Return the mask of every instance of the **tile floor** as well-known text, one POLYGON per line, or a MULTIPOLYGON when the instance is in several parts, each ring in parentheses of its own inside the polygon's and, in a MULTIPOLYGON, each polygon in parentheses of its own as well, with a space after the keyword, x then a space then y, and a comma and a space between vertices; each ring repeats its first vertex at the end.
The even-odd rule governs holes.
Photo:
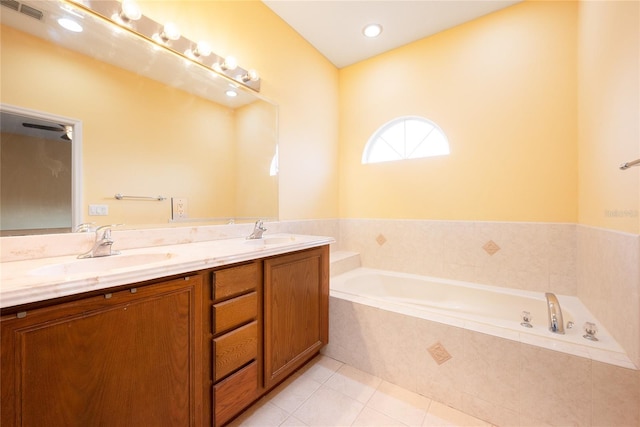
POLYGON ((232 427, 249 426, 269 427, 274 426, 320 426, 324 427, 349 426, 491 426, 491 424, 470 416, 459 411, 415 393, 411 392, 328 357, 320 355, 298 372, 259 401, 245 413, 231 423, 232 427))

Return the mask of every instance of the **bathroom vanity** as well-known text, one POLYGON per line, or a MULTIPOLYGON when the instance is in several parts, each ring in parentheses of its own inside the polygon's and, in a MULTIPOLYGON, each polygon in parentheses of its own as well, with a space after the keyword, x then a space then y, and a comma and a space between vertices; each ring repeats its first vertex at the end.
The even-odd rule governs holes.
POLYGON ((9 300, 31 299, 24 303, 2 308, 1 326, 1 422, 2 426, 27 425, 166 425, 193 426, 224 425, 313 357, 328 340, 329 246, 331 239, 292 235, 273 244, 249 244, 239 241, 206 242, 163 248, 157 253, 171 254, 166 261, 154 260, 143 266, 129 265, 100 272, 81 270, 73 260, 42 265, 40 260, 3 263, 3 291, 9 300), (42 278, 39 286, 34 284, 33 271, 67 271, 58 278, 42 278), (16 271, 24 271, 23 280, 32 285, 20 288, 16 271), (72 293, 63 289, 79 289, 84 284, 87 291, 72 293), (41 298, 56 293, 65 295, 55 298, 41 298), (128 277, 138 277, 136 281, 121 283, 128 277))

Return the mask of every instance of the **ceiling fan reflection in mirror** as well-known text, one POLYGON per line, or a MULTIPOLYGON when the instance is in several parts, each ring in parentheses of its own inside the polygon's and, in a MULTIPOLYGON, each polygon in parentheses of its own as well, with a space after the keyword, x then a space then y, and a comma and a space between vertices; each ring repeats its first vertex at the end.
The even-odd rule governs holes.
POLYGON ((57 120, 53 118, 41 117, 37 114, 33 114, 28 111, 16 111, 10 112, 3 109, 0 113, 0 132, 10 134, 15 134, 28 136, 50 140, 61 140, 71 142, 73 139, 74 126, 69 123, 57 120))
POLYGON ((33 123, 29 123, 23 122, 22 125, 23 127, 42 130, 47 131, 58 132, 62 132, 61 139, 69 141, 72 141, 73 129, 71 126, 59 124, 56 126, 52 126, 33 123))

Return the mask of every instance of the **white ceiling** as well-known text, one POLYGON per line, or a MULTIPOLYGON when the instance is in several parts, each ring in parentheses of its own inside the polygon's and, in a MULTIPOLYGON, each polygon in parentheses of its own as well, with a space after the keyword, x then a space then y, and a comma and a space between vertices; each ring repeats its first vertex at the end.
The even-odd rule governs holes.
POLYGON ((338 68, 344 67, 461 24, 517 3, 522 0, 384 0, 262 0, 265 4, 279 16, 338 68), (363 26, 370 23, 382 24, 383 33, 377 39, 368 39, 362 35, 363 26))

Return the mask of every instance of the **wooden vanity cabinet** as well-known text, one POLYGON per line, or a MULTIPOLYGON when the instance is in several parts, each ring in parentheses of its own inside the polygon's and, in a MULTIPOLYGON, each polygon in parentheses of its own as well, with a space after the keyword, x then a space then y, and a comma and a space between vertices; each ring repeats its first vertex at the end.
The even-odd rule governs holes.
POLYGON ((312 357, 328 342, 329 256, 329 246, 321 247, 265 259, 264 264, 264 363, 265 374, 264 384, 267 389, 278 384, 312 357))
POLYGON ((262 392, 261 382, 262 352, 262 260, 220 269, 213 272, 211 277, 212 299, 212 323, 211 328, 213 364, 213 398, 214 426, 221 426, 237 415, 259 397, 262 392))
POLYGON ((135 287, 16 313, 3 314, 0 319, 1 339, 1 426, 90 426, 161 425, 202 426, 202 275, 192 275, 173 280, 135 287))
POLYGON ((214 425, 220 427, 236 416, 314 356, 328 341, 329 247, 325 246, 268 258, 252 263, 215 271, 212 281, 212 329, 214 368, 213 379, 214 425))
POLYGON ((155 280, 96 293, 67 297, 63 301, 39 302, 19 308, 3 309, 0 318, 0 389, 1 393, 0 422, 1 426, 195 426, 224 425, 313 357, 328 340, 329 246, 324 246, 185 275, 176 279, 155 280))

